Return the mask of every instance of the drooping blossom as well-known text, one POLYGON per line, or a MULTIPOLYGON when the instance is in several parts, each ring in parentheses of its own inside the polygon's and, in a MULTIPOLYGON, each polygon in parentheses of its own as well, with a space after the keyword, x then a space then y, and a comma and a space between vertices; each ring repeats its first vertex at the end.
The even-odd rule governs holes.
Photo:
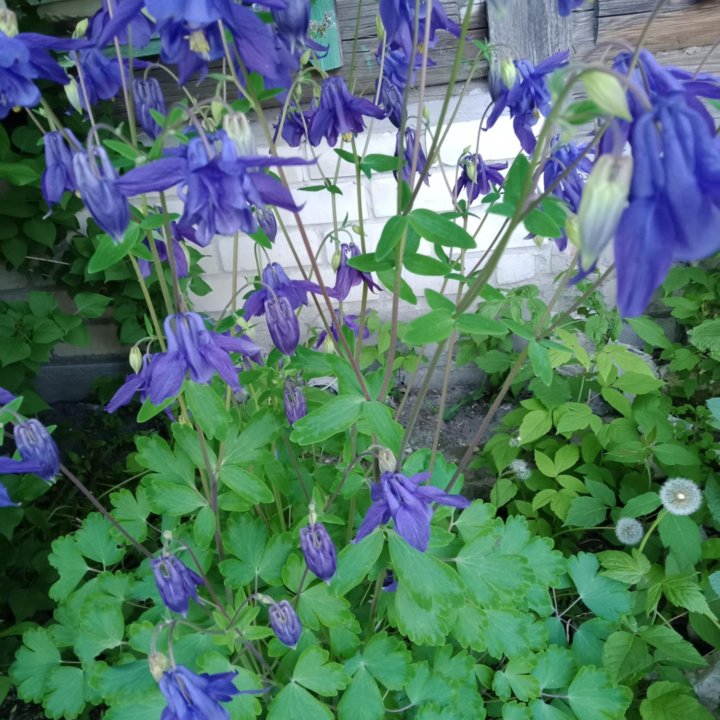
POLYGON ((122 74, 117 58, 107 56, 98 48, 92 48, 81 50, 77 53, 76 62, 78 69, 79 95, 81 106, 86 110, 88 105, 92 107, 101 100, 109 100, 117 96, 122 88, 122 74))
POLYGON ((11 507, 18 507, 21 503, 17 503, 12 500, 6 487, 0 482, 0 508, 11 507))
POLYGON ((154 78, 143 79, 137 77, 133 82, 133 91, 136 119, 140 126, 153 141, 161 133, 161 127, 149 111, 153 110, 165 116, 166 112, 165 102, 159 82, 154 78))
POLYGON ((160 557, 151 559, 151 565, 158 590, 164 604, 171 610, 186 617, 188 611, 190 598, 199 603, 197 588, 205 584, 202 578, 186 566, 174 555, 164 555, 160 557))
POLYGON ((371 489, 372 502, 353 542, 358 542, 379 526, 394 519, 396 532, 417 550, 424 552, 428 547, 430 536, 430 528, 433 511, 430 504, 436 503, 465 509, 471 502, 462 496, 449 494, 432 485, 423 484, 430 478, 430 472, 424 472, 410 478, 398 472, 385 471, 371 489))
POLYGON ((260 289, 250 294, 243 305, 243 313, 245 320, 265 313, 265 302, 273 297, 286 298, 292 310, 296 310, 302 305, 308 305, 307 292, 320 293, 321 289, 317 284, 307 280, 290 280, 280 263, 272 262, 265 267, 262 272, 262 285, 260 289))
POLYGON ((81 145, 70 130, 48 132, 44 137, 44 145, 45 167, 42 178, 41 185, 42 194, 46 202, 50 207, 60 201, 65 191, 74 192, 76 187, 73 165, 73 153, 81 149, 81 145), (75 146, 71 148, 66 141, 67 136, 75 146))
POLYGON ((309 569, 320 579, 329 582, 336 572, 337 564, 337 554, 335 545, 323 524, 311 521, 310 524, 300 529, 300 543, 305 561, 309 569))
MULTIPOLYGON (((342 313, 342 327, 347 328, 352 332, 355 338, 360 337, 360 326, 358 320, 358 316, 353 314, 342 313)), ((319 334, 315 344, 315 348, 320 348, 328 337, 327 331, 324 328, 319 334)), ((330 332, 333 338, 337 341, 339 340, 338 332, 334 323, 330 324, 330 332)), ((370 337, 370 329, 365 324, 362 335, 364 340, 370 337)), ((340 314, 339 311, 336 310, 336 314, 340 314)))
POLYGON ((11 474, 32 473, 49 483, 53 482, 60 470, 60 454, 57 446, 45 427, 37 419, 30 419, 14 425, 13 432, 16 446, 21 459, 17 460, 9 457, 0 457, 0 474, 11 474))
POLYGON ((316 107, 313 105, 309 111, 303 111, 299 109, 291 107, 286 113, 281 131, 281 137, 292 147, 299 147, 305 137, 316 107))
POLYGON ((293 649, 296 647, 302 633, 302 626, 299 618, 293 606, 286 600, 283 600, 278 603, 271 604, 268 611, 271 626, 278 640, 284 645, 293 649))
POLYGON ((351 288, 364 283, 370 291, 374 292, 382 289, 379 285, 373 281, 371 273, 358 270, 352 267, 348 263, 348 259, 359 256, 361 251, 353 242, 340 244, 339 263, 334 286, 328 293, 338 300, 343 301, 347 298, 351 288))
POLYGON ((152 377, 152 366, 153 356, 146 354, 142 358, 142 362, 139 372, 130 374, 126 376, 125 381, 118 389, 105 407, 106 411, 111 414, 117 411, 121 407, 125 406, 130 403, 135 394, 139 393, 141 402, 144 402, 149 396, 152 377))
POLYGON ((263 231, 271 243, 275 242, 278 228, 275 214, 270 208, 256 208, 255 214, 259 226, 263 231))
POLYGON ((505 86, 499 93, 487 122, 487 128, 492 127, 505 109, 508 109, 513 120, 513 127, 524 151, 532 154, 536 145, 536 139, 532 129, 538 122, 540 115, 547 116, 551 108, 551 96, 547 84, 547 78, 551 73, 567 64, 568 51, 555 54, 535 67, 529 60, 516 60, 514 64, 517 71, 514 84, 510 87, 505 86))
MULTIPOLYGON (((408 183, 410 183, 413 160, 417 147, 416 172, 422 173, 426 166, 427 160, 421 141, 416 138, 416 134, 414 128, 406 127, 404 135, 403 150, 402 179, 408 183)), ((398 157, 400 152, 400 131, 397 132, 396 137, 395 157, 398 157)), ((424 182, 429 185, 429 173, 425 175, 424 182)), ((397 171, 393 171, 396 181, 397 179, 397 171)))
POLYGON ((299 344, 300 334, 300 328, 298 319, 287 297, 274 295, 264 302, 264 312, 269 333, 274 345, 285 355, 292 355, 299 344))
MULTIPOLYGON (((178 278, 188 277, 189 272, 188 258, 180 240, 185 236, 182 233, 182 229, 178 229, 177 223, 171 222, 171 231, 172 237, 171 241, 174 266, 178 278)), ((156 238, 155 243, 159 257, 162 262, 168 261, 168 253, 166 241, 157 239, 156 238)), ((150 261, 138 258, 138 265, 142 275, 146 278, 150 276, 154 264, 150 261)), ((145 238, 142 242, 149 248, 149 242, 145 238)))
POLYGON ((100 47, 111 44, 116 36, 121 45, 127 45, 131 43, 134 48, 143 48, 148 45, 154 30, 154 25, 150 18, 142 12, 144 2, 129 0, 113 0, 113 13, 109 10, 108 0, 103 0, 102 6, 89 20, 87 33, 90 39, 100 47))
POLYGON ((458 163, 460 173, 452 195, 457 199, 464 189, 468 204, 472 204, 479 196, 489 194, 493 186, 501 186, 505 179, 500 171, 507 169, 508 163, 486 163, 479 153, 467 153, 460 158, 458 163))
POLYGON ((338 76, 327 77, 323 82, 319 103, 309 122, 308 139, 312 146, 317 146, 324 137, 330 146, 335 146, 339 135, 349 135, 362 132, 365 128, 363 116, 378 118, 383 118, 385 114, 381 109, 368 100, 354 96, 350 92, 343 78, 338 76))
POLYGON ((303 390, 301 385, 288 380, 285 384, 284 389, 284 408, 287 420, 292 425, 307 414, 307 404, 303 390))
MULTIPOLYGON (((229 712, 219 703, 228 702, 236 695, 243 694, 232 684, 237 672, 230 672, 214 674, 196 674, 182 665, 166 670, 159 681, 159 687, 167 701, 167 706, 163 711, 161 720, 230 720, 229 712)), ((260 691, 243 691, 254 694, 260 691)))

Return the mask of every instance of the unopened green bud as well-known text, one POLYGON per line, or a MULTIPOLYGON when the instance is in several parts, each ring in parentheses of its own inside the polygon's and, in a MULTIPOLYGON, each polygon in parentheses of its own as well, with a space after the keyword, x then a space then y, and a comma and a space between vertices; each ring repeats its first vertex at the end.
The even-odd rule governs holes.
POLYGON ((11 10, 4 7, 0 11, 0 31, 9 37, 14 37, 19 33, 16 14, 11 10))
POLYGON ((578 220, 578 216, 574 213, 570 213, 566 221, 565 230, 569 242, 573 247, 580 248, 580 236, 578 220))
POLYGON ((139 373, 142 367, 142 353, 137 346, 133 346, 129 353, 129 363, 131 367, 135 373, 139 373))
POLYGON ((430 119, 429 109, 426 104, 423 107, 423 119, 426 125, 429 125, 430 119))
POLYGON ((258 154, 254 136, 247 119, 243 113, 237 112, 227 113, 223 119, 222 125, 225 132, 235 145, 237 151, 240 156, 250 156, 258 154))
POLYGON ((601 71, 592 71, 583 74, 583 78, 589 98, 603 111, 617 117, 628 120, 632 119, 628 105, 626 93, 618 79, 609 73, 601 71))
POLYGON ((88 27, 89 22, 87 18, 78 21, 72 34, 73 39, 79 39, 85 37, 88 27))
POLYGON ((473 158, 469 158, 463 163, 465 170, 466 174, 473 183, 477 183, 477 167, 476 163, 471 159, 473 158))
POLYGON ((376 15, 376 31, 378 39, 382 43, 385 38, 386 34, 384 26, 381 19, 379 15, 376 15))
POLYGON ((613 238, 622 214, 627 204, 633 168, 632 158, 626 156, 602 155, 595 163, 585 186, 578 214, 579 242, 582 266, 587 269, 593 265, 604 248, 613 238))
POLYGON ((300 66, 303 67, 309 63, 311 57, 312 51, 309 49, 304 52, 303 53, 300 58, 300 66))
POLYGON ((218 100, 212 100, 210 105, 211 113, 213 119, 216 125, 220 125, 222 121, 225 108, 224 103, 218 100))
POLYGON ((149 657, 148 661, 151 674, 156 682, 159 682, 170 667, 170 663, 167 657, 162 653, 152 653, 149 657))
POLYGON ((517 70, 513 60, 509 58, 503 58, 500 62, 500 72, 503 82, 507 88, 512 88, 515 84, 517 77, 517 70))
POLYGON ((341 251, 339 247, 332 256, 331 265, 334 272, 337 272, 340 266, 341 258, 341 251))
POLYGON ((383 447, 378 454, 378 464, 381 473, 388 472, 394 472, 396 468, 396 460, 395 456, 391 450, 383 447))
POLYGON ((70 78, 70 80, 64 87, 64 91, 70 104, 78 113, 82 113, 82 106, 80 100, 79 89, 77 81, 73 78, 70 78))

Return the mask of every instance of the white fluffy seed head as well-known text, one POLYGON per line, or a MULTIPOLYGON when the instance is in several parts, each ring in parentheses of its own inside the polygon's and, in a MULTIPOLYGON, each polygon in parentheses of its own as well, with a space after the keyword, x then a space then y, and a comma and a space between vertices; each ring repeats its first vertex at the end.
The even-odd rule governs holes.
POLYGON ((528 463, 521 459, 517 459, 512 461, 510 465, 511 470, 519 480, 526 481, 530 478, 531 474, 531 469, 528 463))
POLYGON ((664 483, 660 490, 660 499, 665 509, 672 514, 676 515, 685 516, 690 515, 697 511, 702 505, 702 492, 698 485, 691 480, 684 478, 671 478, 664 483))
POLYGON ((642 540, 644 533, 642 524, 638 520, 631 518, 622 518, 617 521, 615 528, 615 534, 619 541, 626 545, 637 545, 642 540))

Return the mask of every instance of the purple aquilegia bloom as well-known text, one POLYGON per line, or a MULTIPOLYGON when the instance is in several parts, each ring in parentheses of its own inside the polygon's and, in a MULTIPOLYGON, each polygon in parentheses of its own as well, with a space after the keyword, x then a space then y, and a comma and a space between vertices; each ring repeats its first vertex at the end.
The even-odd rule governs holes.
POLYGON ((325 78, 322 84, 320 100, 317 109, 313 114, 309 124, 308 139, 312 146, 317 146, 324 137, 330 146, 334 146, 337 142, 338 136, 362 132, 365 128, 363 120, 363 115, 381 119, 386 114, 378 107, 368 100, 354 96, 350 92, 343 78, 338 76, 325 78))
POLYGON ((122 75, 117 59, 107 57, 99 48, 82 49, 77 55, 76 62, 78 68, 79 96, 82 107, 87 110, 87 105, 94 106, 99 100, 109 100, 115 97, 120 91, 122 87, 122 75))
POLYGON ((578 8, 584 4, 586 0, 558 0, 558 14, 565 17, 570 15, 574 9, 578 8))
MULTIPOLYGON (((343 327, 349 328, 355 337, 358 338, 360 334, 360 326, 357 321, 358 317, 357 315, 342 313, 342 323, 343 327)), ((321 333, 318 336, 315 346, 317 348, 321 347, 328 335, 326 330, 323 329, 321 333)), ((339 340, 339 339, 337 330, 333 322, 330 326, 330 331, 335 340, 339 340)), ((363 339, 368 339, 370 336, 370 331, 366 324, 363 329, 363 339)))
MULTIPOLYGON (((416 142, 418 145, 416 167, 416 172, 421 173, 425 168, 427 161, 421 141, 417 141, 414 128, 405 128, 403 147, 402 179, 408 183, 410 183, 413 158, 415 152, 416 142)), ((398 157, 400 149, 400 131, 396 135, 396 146, 394 156, 398 157)), ((425 177, 424 182, 429 185, 429 172, 425 177)), ((397 172, 393 171, 396 181, 397 179, 397 172)))
POLYGON ((623 316, 636 316, 644 311, 655 289, 662 283, 673 261, 692 262, 720 251, 720 141, 708 121, 708 114, 688 101, 686 93, 676 92, 665 98, 657 98, 654 108, 634 121, 630 138, 634 167, 628 208, 623 213, 615 239, 615 261, 618 279, 618 307, 623 316))
MULTIPOLYGON (((159 687, 167 701, 167 706, 163 711, 160 720, 229 720, 229 713, 219 703, 231 701, 234 696, 242 693, 232 684, 237 672, 230 672, 214 674, 196 674, 180 664, 165 672, 159 682, 159 687)), ((245 691, 253 694, 259 691, 245 691)))
POLYGON ((300 334, 300 328, 298 319, 287 297, 276 295, 267 299, 264 304, 264 312, 269 333, 274 345, 285 355, 292 355, 299 344, 300 334))
POLYGON ((403 91, 387 77, 383 76, 382 81, 382 85, 380 90, 379 101, 389 121, 398 129, 401 127, 404 112, 403 95, 403 91))
POLYGON ((0 405, 5 405, 15 400, 16 396, 4 388, 0 387, 0 405))
POLYGON ((71 130, 64 130, 65 135, 59 131, 48 132, 44 137, 45 169, 43 173, 41 187, 43 196, 49 207, 59 202, 65 191, 74 192, 76 187, 73 165, 73 152, 83 149, 71 130), (69 147, 65 139, 66 134, 74 144, 73 148, 69 147))
POLYGON ((249 295, 243 306, 243 313, 245 320, 263 314, 265 310, 265 304, 267 300, 276 296, 286 298, 292 310, 296 310, 302 305, 308 306, 307 292, 320 293, 322 289, 316 284, 307 280, 291 280, 279 263, 274 262, 267 265, 262 272, 262 287, 249 295))
POLYGON ((538 121, 540 115, 547 116, 550 110, 551 96, 547 84, 548 75, 567 64, 568 52, 566 51, 554 55, 535 66, 527 60, 516 60, 514 64, 518 74, 513 86, 500 93, 495 102, 487 123, 488 128, 493 126, 506 107, 508 109, 513 120, 513 127, 524 151, 531 154, 535 149, 536 139, 531 129, 538 121))
POLYGON ((151 565, 158 590, 163 602, 169 609, 186 617, 189 607, 189 602, 191 598, 199 602, 197 587, 205 584, 204 580, 186 566, 174 555, 163 555, 162 557, 151 559, 151 565))
POLYGON ((298 616, 295 610, 287 600, 282 600, 281 602, 270 605, 268 612, 271 626, 278 640, 284 645, 293 649, 296 647, 302 633, 302 626, 298 616))
POLYGON ((305 561, 309 569, 320 579, 329 582, 336 572, 337 562, 337 554, 335 546, 326 529, 322 523, 311 523, 307 526, 300 529, 300 543, 305 561))
POLYGON ((207 384, 216 373, 233 389, 239 389, 238 374, 229 352, 244 353, 248 346, 243 339, 220 334, 207 330, 202 317, 193 311, 169 316, 164 320, 164 328, 167 341, 167 351, 155 356, 152 362, 149 398, 157 406, 165 400, 176 395, 180 390, 187 374, 194 383, 207 384))
POLYGON ((306 43, 310 20, 310 0, 287 0, 286 8, 273 10, 273 16, 276 22, 278 34, 282 37, 291 53, 304 47, 306 43))
POLYGON ((339 301, 344 301, 347 297, 352 287, 365 283, 369 290, 373 292, 377 290, 381 290, 381 287, 374 282, 370 273, 366 272, 360 271, 348 265, 348 259, 360 255, 360 249, 352 242, 348 244, 344 243, 340 245, 340 261, 336 276, 335 285, 328 293, 339 301))
POLYGON ((108 6, 108 0, 103 0, 102 7, 89 19, 88 30, 88 37, 101 48, 112 43, 115 36, 122 46, 131 43, 134 48, 144 48, 149 44, 154 28, 154 24, 142 11, 144 2, 129 0, 113 0, 113 11, 111 15, 108 6))
MULTIPOLYGON (((175 270, 178 278, 188 277, 189 272, 188 259, 180 241, 183 236, 177 228, 177 223, 171 223, 172 243, 173 261, 175 266, 175 270)), ((161 261, 166 262, 168 258, 167 244, 162 240, 155 240, 155 244, 161 261)), ((144 278, 150 277, 153 263, 149 261, 138 258, 138 265, 144 278)), ((143 243, 149 248, 148 240, 144 238, 143 243)))
POLYGON ((56 444, 44 426, 37 419, 30 419, 24 422, 16 424, 13 429, 16 446, 22 460, 5 457, 0 457, 0 474, 9 474, 32 473, 49 483, 53 482, 60 469, 60 455, 56 444))
POLYGON ((395 530, 413 547, 422 552, 427 549, 430 537, 430 526, 433 512, 430 504, 434 502, 464 509, 470 505, 470 501, 459 495, 451 495, 434 486, 423 484, 431 476, 427 471, 409 478, 399 473, 386 471, 382 473, 379 482, 371 487, 371 496, 373 501, 361 525, 353 542, 358 542, 380 525, 389 522, 391 518, 395 521, 395 530))
POLYGON ((20 503, 17 503, 12 500, 6 487, 0 482, 0 508, 11 507, 19 507, 20 503))
POLYGON ((153 356, 147 354, 143 356, 140 371, 126 376, 125 381, 118 389, 105 407, 106 411, 111 414, 115 412, 121 407, 128 405, 136 393, 140 393, 140 401, 144 402, 149 395, 151 385, 153 356))
POLYGON ((159 82, 154 78, 142 79, 138 78, 133 80, 133 90, 136 120, 150 138, 155 140, 162 129, 150 112, 152 110, 164 115, 166 114, 165 102, 159 82))
POLYGON ((259 226, 263 231, 271 243, 274 243, 277 235, 277 221, 274 212, 268 208, 256 208, 255 216, 259 226))
POLYGON ((289 380, 285 382, 284 393, 284 410, 289 423, 292 425, 307 414, 307 403, 302 389, 302 385, 296 384, 289 380))
POLYGON ((31 64, 31 53, 24 43, 19 39, 9 37, 0 31, 0 119, 4 119, 16 106, 31 108, 39 105, 41 97, 40 93, 34 82, 39 75, 36 68, 31 64))
POLYGON ((282 138, 292 147, 299 147, 302 141, 305 137, 316 108, 314 106, 308 111, 302 111, 298 109, 290 109, 286 114, 281 133, 282 138))
POLYGON ((478 153, 467 153, 460 160, 458 165, 461 170, 453 194, 456 200, 464 189, 465 190, 468 204, 472 204, 482 193, 483 197, 491 192, 492 186, 501 186, 505 179, 500 171, 508 168, 508 163, 499 163, 487 164, 478 153))

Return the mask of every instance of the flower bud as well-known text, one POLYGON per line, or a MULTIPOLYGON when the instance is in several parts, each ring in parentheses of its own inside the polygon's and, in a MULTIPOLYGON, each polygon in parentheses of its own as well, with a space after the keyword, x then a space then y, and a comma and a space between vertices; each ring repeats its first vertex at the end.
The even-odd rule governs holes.
POLYGON ((82 105, 80 100, 79 89, 77 81, 71 77, 68 83, 64 87, 64 91, 70 104, 78 113, 82 113, 83 111, 82 105))
POLYGON ((289 423, 292 425, 307 414, 307 404, 301 386, 295 384, 290 381, 285 383, 284 396, 284 405, 285 413, 289 423))
POLYGON ((517 80, 517 69, 513 60, 509 58, 503 58, 500 62, 500 73, 503 82, 508 89, 512 88, 515 84, 517 80))
POLYGON ((129 353, 129 363, 131 367, 135 373, 139 373, 142 368, 143 360, 142 352, 140 350, 137 346, 133 346, 129 353))
POLYGON ((34 473, 49 483, 53 482, 60 469, 60 454, 57 446, 45 427, 37 419, 30 419, 23 423, 16 424, 13 429, 16 446, 23 460, 27 462, 31 468, 26 471, 34 473))
POLYGON ((274 212, 268 208, 258 208, 256 210, 256 218, 258 223, 271 243, 275 241, 277 234, 277 221, 274 212))
POLYGON ((376 27, 376 31, 378 39, 382 44, 386 34, 385 29, 379 14, 375 17, 376 27))
POLYGON ((159 682, 170 667, 170 663, 167 657, 162 653, 152 653, 148 659, 150 672, 156 682, 159 682))
POLYGON ((396 466, 396 459, 392 451, 386 448, 382 448, 378 454, 378 460, 379 468, 381 473, 390 472, 395 472, 396 466))
POLYGON ((336 572, 337 562, 337 555, 335 546, 326 529, 322 523, 312 523, 300 530, 300 545, 308 568, 319 578, 328 583, 336 572))
POLYGON ((77 22, 77 23, 72 34, 72 39, 80 39, 85 37, 88 29, 89 21, 87 18, 85 18, 77 22))
POLYGON ((331 266, 334 272, 338 272, 342 258, 341 248, 337 248, 331 259, 331 266))
POLYGON ((269 608, 269 614, 270 624, 276 636, 281 643, 293 649, 296 647, 302 633, 302 626, 296 612, 292 606, 286 599, 278 603, 273 603, 269 608))
POLYGON ((585 186, 578 214, 578 225, 582 267, 588 269, 593 265, 606 245, 613 238, 622 214, 627 204, 633 167, 632 158, 612 155, 602 155, 595 163, 585 186))
POLYGON ((239 156, 250 156, 257 155, 257 150, 255 140, 247 118, 243 113, 236 112, 226 114, 222 123, 223 129, 227 135, 233 141, 239 156))
POLYGON ((629 109, 626 93, 618 79, 609 73, 600 71, 591 71, 583 74, 583 79, 589 98, 603 111, 615 116, 628 120, 632 119, 629 109))
POLYGON ((276 347, 285 355, 292 355, 297 347, 300 336, 300 329, 299 322, 287 298, 283 296, 277 296, 267 300, 264 305, 266 321, 271 338, 276 347))
POLYGON ((11 10, 4 7, 0 11, 0 32, 11 38, 16 36, 19 32, 16 14, 11 10))
POLYGON ((150 138, 156 139, 160 133, 162 129, 150 112, 152 110, 162 115, 166 114, 165 102, 159 82, 154 78, 143 79, 135 78, 132 87, 134 98, 136 120, 150 138))
POLYGON ((187 615, 191 598, 198 602, 197 587, 205 584, 204 580, 186 566, 174 555, 165 555, 151 560, 151 565, 158 590, 163 602, 169 609, 179 613, 183 616, 187 615))

